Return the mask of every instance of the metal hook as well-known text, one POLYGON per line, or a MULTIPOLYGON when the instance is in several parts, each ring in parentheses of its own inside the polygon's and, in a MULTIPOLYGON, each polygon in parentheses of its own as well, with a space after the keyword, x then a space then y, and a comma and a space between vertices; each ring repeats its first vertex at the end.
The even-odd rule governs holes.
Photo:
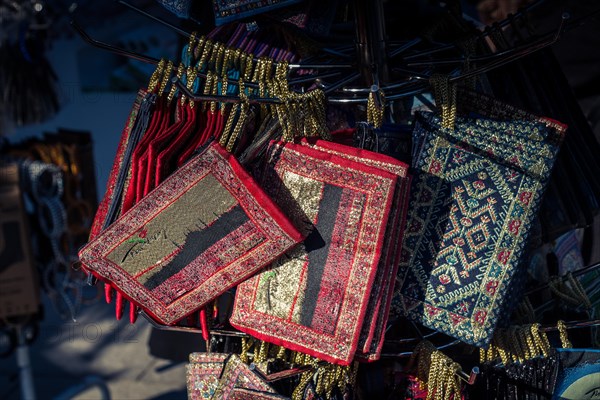
MULTIPOLYGON (((174 84, 185 94, 185 96, 195 101, 211 101, 225 103, 237 103, 241 102, 240 96, 212 95, 199 95, 195 94, 190 90, 186 86, 179 78, 173 77, 170 81, 174 84)), ((280 104, 283 102, 280 99, 275 97, 271 98, 267 98, 253 97, 248 96, 247 99, 249 103, 257 103, 280 104)))
POLYGON ((160 60, 155 58, 143 55, 130 51, 107 44, 96 40, 90 37, 74 19, 70 21, 70 24, 81 37, 85 41, 95 47, 97 47, 114 53, 120 55, 140 61, 151 64, 158 64, 160 60))

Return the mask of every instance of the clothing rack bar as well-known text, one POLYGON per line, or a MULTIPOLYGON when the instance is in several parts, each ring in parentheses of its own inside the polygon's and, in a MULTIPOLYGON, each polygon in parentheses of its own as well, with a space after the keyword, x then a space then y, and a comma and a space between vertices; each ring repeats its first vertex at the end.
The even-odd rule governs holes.
MULTIPOLYGON (((409 357, 413 355, 412 351, 408 352, 394 353, 389 353, 381 354, 381 358, 405 358, 409 357)), ((459 340, 456 340, 449 343, 443 345, 437 346, 435 346, 437 350, 442 350, 459 344, 463 344, 465 343, 459 340)))
MULTIPOLYGON (((186 97, 195 101, 211 101, 223 103, 239 103, 243 100, 238 96, 214 95, 201 95, 195 94, 185 86, 185 85, 178 77, 173 77, 170 81, 174 84, 184 93, 186 97)), ((279 98, 275 97, 271 98, 264 98, 248 96, 247 101, 254 104, 258 103, 265 104, 281 104, 282 102, 279 98)))
MULTIPOLYGON (((155 321, 150 317, 141 309, 138 313, 146 320, 150 323, 151 326, 155 328, 160 330, 182 332, 201 334, 202 330, 196 327, 188 327, 172 325, 164 325, 160 324, 155 321)), ((214 329, 209 331, 211 335, 225 336, 234 337, 248 337, 248 335, 242 332, 225 330, 214 329)))
MULTIPOLYGON (((573 329, 588 328, 593 327, 600 326, 600 319, 593 320, 585 320, 565 322, 565 327, 568 329, 573 329)), ((540 331, 545 332, 559 331, 557 326, 548 326, 540 328, 540 331)))
POLYGON ((91 38, 75 20, 71 20, 70 24, 81 37, 89 44, 95 47, 120 55, 150 64, 158 64, 160 60, 152 57, 146 56, 110 45, 91 38))
MULTIPOLYGON (((496 27, 502 28, 512 23, 516 19, 518 19, 527 16, 527 14, 538 6, 545 2, 545 0, 536 0, 535 2, 531 3, 526 6, 522 8, 515 14, 510 15, 509 17, 495 24, 496 27)), ((404 60, 409 60, 417 58, 424 56, 428 56, 436 53, 453 49, 456 46, 453 44, 447 44, 434 49, 424 51, 410 55, 404 57, 404 60)), ((487 32, 481 32, 480 37, 484 37, 489 36, 490 32, 486 31, 487 32)))
MULTIPOLYGON (((190 38, 192 34, 173 25, 164 20, 153 15, 131 4, 124 0, 118 0, 119 3, 142 15, 168 27, 174 30, 178 33, 185 37, 190 38)), ((352 64, 301 64, 296 63, 292 64, 289 64, 288 69, 330 69, 335 68, 344 69, 352 68, 356 67, 352 64)), ((278 63, 274 61, 274 65, 278 65, 278 63)), ((254 59, 254 63, 258 61, 257 59, 254 59)))
POLYGON ((119 3, 137 12, 142 15, 155 21, 171 29, 184 36, 190 37, 191 33, 184 30, 168 22, 149 13, 123 0, 118 0, 118 4, 119 3))
MULTIPOLYGON (((600 268, 600 261, 599 263, 593 264, 581 269, 574 271, 571 273, 573 277, 578 277, 594 271, 600 268)), ((522 296, 527 296, 542 290, 548 288, 548 283, 538 286, 527 291, 522 296)), ((564 281, 566 279, 567 275, 559 277, 564 281)))
MULTIPOLYGON (((269 383, 288 378, 307 372, 311 371, 315 368, 311 365, 301 366, 277 372, 266 375, 252 362, 249 367, 256 373, 265 381, 269 383)), ((319 365, 325 365, 325 362, 320 362, 319 365)))

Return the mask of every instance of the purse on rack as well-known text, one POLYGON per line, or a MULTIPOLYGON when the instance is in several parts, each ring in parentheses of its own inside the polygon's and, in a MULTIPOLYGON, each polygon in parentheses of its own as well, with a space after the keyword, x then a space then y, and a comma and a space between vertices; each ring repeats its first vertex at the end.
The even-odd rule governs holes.
POLYGON ((175 173, 168 178, 81 250, 80 257, 85 268, 100 279, 109 282, 128 299, 162 324, 172 324, 200 308, 218 296, 256 273, 301 240, 302 236, 238 163, 232 155, 213 142, 175 173))
POLYGON ((236 389, 246 389, 258 392, 268 393, 276 395, 275 390, 267 383, 259 377, 255 371, 251 370, 249 366, 242 362, 238 355, 232 354, 227 360, 220 376, 219 381, 212 398, 214 400, 222 400, 236 398, 242 398, 245 394, 241 392, 236 393, 236 389))
POLYGON ((245 18, 255 16, 265 12, 291 5, 299 2, 301 0, 271 0, 267 1, 263 0, 239 0, 234 2, 223 0, 212 0, 215 19, 215 25, 218 26, 245 18))
POLYGON ((413 138, 413 165, 415 172, 412 182, 408 221, 404 238, 394 305, 394 315, 406 316, 426 326, 477 346, 487 345, 499 319, 507 312, 507 291, 517 274, 522 273, 530 227, 538 209, 565 127, 551 120, 499 120, 479 117, 457 117, 454 129, 445 128, 443 119, 432 114, 419 112, 416 116, 413 138))
POLYGON ((346 365, 352 361, 358 346, 373 286, 380 260, 385 260, 385 235, 398 177, 390 172, 354 160, 299 144, 272 142, 267 154, 262 179, 266 191, 306 236, 304 242, 281 257, 262 273, 239 285, 230 322, 235 327, 260 339, 331 362, 346 365))
POLYGON ((225 363, 230 354, 226 353, 191 353, 189 356, 189 362, 186 366, 186 377, 188 400, 194 400, 211 399, 219 383, 219 378, 222 372, 225 363))
POLYGON ((529 110, 534 113, 559 120, 569 126, 570 134, 566 136, 556 163, 556 176, 552 180, 550 187, 553 195, 544 200, 540 211, 543 228, 543 240, 548 243, 571 229, 588 226, 600 208, 600 164, 596 155, 600 152, 600 147, 581 109, 565 76, 552 51, 545 49, 528 55, 522 59, 488 73, 495 97, 529 110))
POLYGON ((189 357, 189 362, 186 368, 186 376, 188 396, 188 400, 217 399, 241 400, 248 399, 261 399, 270 400, 285 399, 286 397, 278 395, 273 388, 245 364, 241 361, 240 357, 234 354, 222 353, 192 353, 189 357))
POLYGON ((380 357, 395 281, 389 278, 396 276, 400 254, 403 230, 407 211, 408 199, 408 191, 410 187, 410 176, 408 172, 408 165, 391 157, 373 152, 322 140, 304 139, 300 143, 325 153, 334 155, 372 167, 381 169, 396 175, 397 181, 389 217, 382 254, 372 288, 369 302, 359 341, 357 355, 361 360, 370 361, 376 360, 380 357))

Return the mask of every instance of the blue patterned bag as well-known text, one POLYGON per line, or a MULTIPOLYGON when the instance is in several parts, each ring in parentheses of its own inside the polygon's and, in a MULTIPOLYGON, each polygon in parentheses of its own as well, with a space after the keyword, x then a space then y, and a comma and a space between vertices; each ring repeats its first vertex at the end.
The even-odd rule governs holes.
POLYGON ((213 8, 215 16, 215 25, 218 26, 245 18, 257 15, 269 11, 294 4, 299 2, 301 0, 213 0, 213 8))
POLYGON ((405 317, 476 346, 486 346, 504 310, 509 288, 525 257, 528 236, 552 168, 565 127, 549 120, 515 121, 459 117, 454 130, 442 128, 440 119, 430 113, 417 113, 413 134, 413 177, 407 222, 393 305, 393 315, 405 317))

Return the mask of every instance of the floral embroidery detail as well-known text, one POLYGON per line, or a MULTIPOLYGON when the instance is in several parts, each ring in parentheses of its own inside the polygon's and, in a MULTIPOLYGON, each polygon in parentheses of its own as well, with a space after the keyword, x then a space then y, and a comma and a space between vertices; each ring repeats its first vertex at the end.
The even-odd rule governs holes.
POLYGON ((511 251, 509 250, 503 250, 499 252, 497 258, 499 262, 505 265, 508 261, 511 254, 511 251))
POLYGON ((439 161, 435 160, 433 161, 432 161, 429 171, 430 173, 435 174, 439 173, 441 169, 441 164, 439 161))
POLYGON ((431 191, 427 190, 423 190, 419 199, 420 202, 425 203, 430 202, 432 199, 432 195, 431 191))
POLYGON ((464 246, 466 242, 463 238, 459 237, 457 237, 453 239, 453 243, 457 246, 464 246))
POLYGON ((473 187, 479 190, 481 190, 485 189, 485 183, 483 181, 479 180, 474 182, 473 183, 473 187))
POLYGON ((513 235, 517 235, 521 226, 521 221, 519 220, 513 220, 509 222, 508 228, 509 232, 513 234, 513 235))
POLYGON ((522 192, 519 196, 520 201, 524 204, 528 206, 530 202, 533 194, 531 192, 525 191, 527 192, 522 192))
POLYGON ((450 317, 453 324, 454 325, 456 325, 460 323, 465 320, 465 317, 463 316, 457 315, 459 314, 450 313, 450 317))
POLYGON ((411 232, 419 232, 422 228, 422 224, 418 221, 414 220, 410 223, 409 230, 411 232))
POLYGON ((486 285, 486 290, 490 295, 494 295, 495 294, 499 284, 500 283, 496 280, 490 280, 486 285))
POLYGON ((429 113, 418 113, 414 130, 421 152, 415 160, 409 224, 416 218, 423 227, 419 232, 406 232, 403 244, 410 252, 409 258, 401 261, 399 278, 392 311, 476 346, 485 346, 491 340, 497 319, 506 312, 510 299, 507 291, 524 255, 526 235, 539 208, 541 198, 565 127, 534 117, 530 119, 511 119, 511 114, 501 106, 491 110, 507 113, 501 118, 509 121, 481 118, 474 119, 458 117, 454 131, 440 129, 441 119, 429 113), (418 201, 423 190, 431 191, 433 197, 427 205, 418 201), (466 320, 454 325, 453 311, 465 316, 466 320), (454 255, 460 262, 453 264, 448 255, 454 255), (507 128, 511 129, 513 137, 504 134, 507 128), (519 151, 516 143, 526 143, 519 151), (540 130, 533 135, 532 127, 540 130), (497 271, 501 266, 502 279, 497 271))
POLYGON ((479 310, 474 313, 474 320, 477 324, 482 325, 484 324, 487 316, 488 312, 484 310, 479 310))
POLYGON ((427 305, 426 310, 428 314, 428 315, 433 316, 439 313, 440 311, 440 309, 436 307, 428 306, 427 305))

